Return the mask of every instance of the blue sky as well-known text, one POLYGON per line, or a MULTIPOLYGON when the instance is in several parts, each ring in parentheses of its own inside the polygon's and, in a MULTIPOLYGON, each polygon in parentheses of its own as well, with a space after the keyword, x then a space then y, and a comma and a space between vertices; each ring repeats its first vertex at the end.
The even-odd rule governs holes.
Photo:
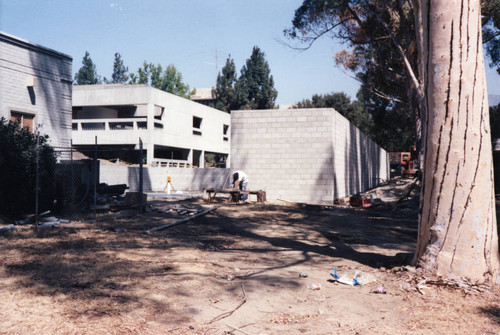
MULTIPOLYGON (((110 78, 112 71, 114 53, 119 52, 130 72, 135 72, 144 60, 165 66, 172 63, 182 73, 184 81, 192 88, 215 87, 216 76, 224 64, 229 54, 234 59, 238 72, 249 57, 253 46, 258 46, 266 55, 278 92, 277 104, 291 104, 310 97, 316 93, 345 92, 354 98, 360 85, 334 66, 333 53, 344 48, 329 38, 320 39, 308 51, 297 51, 284 45, 283 29, 290 27, 295 9, 299 7, 303 0, 142 0, 0 0, 0 30, 67 54, 73 57, 73 74, 80 68, 83 56, 87 50, 97 67, 98 74, 110 78)), ((500 95, 500 75, 487 67, 487 79, 490 94, 500 95)))

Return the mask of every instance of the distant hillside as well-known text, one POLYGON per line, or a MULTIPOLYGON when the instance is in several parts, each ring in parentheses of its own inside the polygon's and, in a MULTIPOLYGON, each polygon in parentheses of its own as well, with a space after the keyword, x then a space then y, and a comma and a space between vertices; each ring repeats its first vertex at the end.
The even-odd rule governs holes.
POLYGON ((489 106, 495 106, 499 104, 500 102, 500 95, 488 95, 488 98, 489 106))

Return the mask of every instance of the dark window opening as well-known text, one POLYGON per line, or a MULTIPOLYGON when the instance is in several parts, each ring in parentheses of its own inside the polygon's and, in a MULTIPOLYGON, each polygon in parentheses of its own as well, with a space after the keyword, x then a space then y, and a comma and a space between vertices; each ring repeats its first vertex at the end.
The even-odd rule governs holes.
POLYGON ((199 128, 201 128, 202 120, 204 119, 194 116, 193 117, 193 128, 201 129, 199 128))
POLYGON ((33 132, 34 126, 34 115, 27 114, 13 111, 11 113, 11 121, 13 122, 17 122, 21 128, 27 128, 32 132, 33 132))
POLYGON ((104 122, 102 123, 82 123, 82 130, 88 131, 99 130, 105 130, 105 124, 104 122))
POLYGON ((201 136, 202 135, 201 128, 202 121, 203 119, 199 117, 193 116, 193 135, 201 136))

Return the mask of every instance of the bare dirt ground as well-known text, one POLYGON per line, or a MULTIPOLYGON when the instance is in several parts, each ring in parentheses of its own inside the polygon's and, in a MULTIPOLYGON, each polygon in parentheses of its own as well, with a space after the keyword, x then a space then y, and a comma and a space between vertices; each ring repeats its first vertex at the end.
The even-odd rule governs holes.
POLYGON ((458 287, 435 278, 425 278, 415 269, 405 265, 416 241, 417 225, 417 199, 412 199, 400 205, 394 203, 406 190, 408 182, 396 181, 370 193, 387 201, 376 208, 355 209, 344 206, 329 207, 282 204, 206 204, 199 200, 169 201, 153 200, 147 213, 134 215, 129 211, 100 215, 96 223, 73 222, 36 236, 30 227, 22 226, 9 238, 0 238, 0 334, 500 334, 500 292, 483 287, 468 286, 458 287), (334 267, 341 273, 361 271, 363 276, 374 276, 377 282, 359 286, 350 286, 335 282, 329 273, 334 267), (185 208, 206 209, 221 206, 216 210, 182 224, 150 234, 143 234, 144 230, 186 218, 185 208), (387 294, 370 293, 379 286, 385 287, 387 294), (307 287, 314 283, 322 285, 318 291, 307 287), (299 277, 304 271, 309 276, 299 277))

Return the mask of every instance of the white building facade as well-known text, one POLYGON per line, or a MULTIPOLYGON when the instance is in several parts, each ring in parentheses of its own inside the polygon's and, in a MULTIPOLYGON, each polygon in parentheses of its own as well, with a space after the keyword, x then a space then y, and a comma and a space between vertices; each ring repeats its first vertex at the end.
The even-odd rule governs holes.
POLYGON ((0 32, 0 116, 8 120, 19 121, 23 127, 29 127, 33 132, 36 128, 43 134, 49 135, 49 144, 54 147, 69 147, 71 140, 71 117, 72 109, 71 105, 72 91, 72 57, 45 47, 35 44, 4 32, 0 32))
POLYGON ((217 161, 219 167, 228 167, 229 163, 228 159, 230 148, 230 115, 226 113, 169 93, 144 85, 80 85, 73 88, 73 126, 72 138, 74 147, 89 147, 96 144, 101 147, 138 150, 139 137, 143 142, 147 166, 205 167, 206 157, 210 153, 212 161, 217 161))

